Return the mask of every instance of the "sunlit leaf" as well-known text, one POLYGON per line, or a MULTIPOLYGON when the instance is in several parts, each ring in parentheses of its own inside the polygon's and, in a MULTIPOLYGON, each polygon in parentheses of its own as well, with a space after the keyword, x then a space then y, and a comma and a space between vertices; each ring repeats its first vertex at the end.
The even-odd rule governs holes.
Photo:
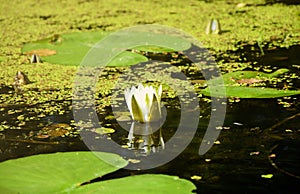
POLYGON ((175 176, 162 175, 152 174, 146 174, 144 175, 140 175, 117 179, 110 180, 86 185, 77 189, 76 189, 74 193, 103 193, 107 194, 124 193, 129 193, 136 194, 138 193, 149 194, 165 193, 180 194, 191 193, 196 187, 192 183, 188 181, 175 176))
POLYGON ((253 84, 260 83, 276 77, 281 74, 288 72, 288 69, 280 69, 272 73, 266 73, 255 71, 238 71, 225 74, 223 76, 206 81, 210 87, 208 87, 201 91, 204 95, 210 96, 213 94, 214 97, 224 97, 224 93, 223 88, 226 87, 226 97, 253 98, 273 98, 300 94, 300 90, 285 90, 252 85, 253 84), (220 85, 223 80, 224 86, 220 85))
POLYGON ((269 179, 273 177, 273 174, 262 174, 261 177, 264 178, 268 178, 269 179))
MULTIPOLYGON (((72 65, 80 65, 81 62, 90 49, 98 42, 109 34, 108 32, 73 32, 75 33, 64 34, 60 36, 59 42, 52 42, 53 37, 26 44, 22 47, 22 52, 26 53, 31 54, 35 52, 40 54, 40 51, 51 50, 53 55, 41 55, 42 60, 51 63, 55 64, 72 65)), ((147 61, 148 59, 142 55, 127 51, 125 51, 115 57, 107 66, 127 66, 147 61)))
POLYGON ((13 160, 10 160, 0 163, 0 170, 1 174, 0 183, 0 193, 8 193, 5 191, 9 191, 17 193, 51 193, 66 192, 74 189, 85 182, 117 170, 127 165, 127 162, 119 156, 114 154, 98 152, 65 152, 67 153, 44 154, 21 158, 13 160), (101 160, 102 157, 108 158, 110 161, 114 161, 115 167, 101 160))
MULTIPOLYGON (((189 49, 191 47, 191 43, 185 39, 179 36, 172 35, 172 33, 168 34, 163 34, 160 32, 147 32, 127 31, 131 34, 127 34, 128 38, 133 38, 134 42, 138 42, 142 43, 142 44, 132 48, 135 50, 137 50, 149 52, 168 52, 181 51, 189 49)), ((167 33, 169 32, 165 32, 163 33, 167 33)))
MULTIPOLYGON (((249 98, 273 98, 287 96, 296 95, 300 94, 300 90, 280 90, 272 88, 258 87, 237 86, 236 86, 226 86, 226 96, 229 97, 249 98)), ((224 92, 219 92, 222 88, 221 88, 217 86, 211 88, 205 88, 205 89, 201 91, 204 95, 210 96, 210 90, 214 91, 214 95, 217 97, 221 97, 224 96, 224 92)))
POLYGON ((84 193, 154 193, 152 194, 161 193, 191 193, 196 188, 190 181, 174 176, 150 174, 126 177, 90 183, 90 181, 96 178, 112 172, 126 166, 128 162, 117 155, 109 153, 97 152, 65 152, 67 153, 44 154, 31 156, 7 161, 0 163, 0 170, 1 174, 0 183, 0 193, 10 194, 17 193, 84 193), (110 163, 108 164, 100 159, 104 159, 110 163))
MULTIPOLYGON (((42 57, 42 60, 51 63, 55 64, 74 65, 79 65, 83 59, 90 49, 94 47, 96 43, 109 35, 111 33, 99 31, 101 32, 76 32, 67 34, 59 35, 54 35, 53 37, 49 38, 26 44, 22 47, 22 52, 26 54, 31 55, 34 53, 42 57)), ((127 48, 130 49, 151 52, 169 52, 180 51, 188 49, 191 45, 189 42, 179 37, 161 34, 149 33, 144 33, 132 32, 130 37, 133 37, 135 41, 139 41, 144 42, 154 43, 154 45, 143 45, 132 48, 127 48), (158 44, 165 45, 170 45, 168 48, 160 46, 158 44)), ((148 59, 144 56, 140 54, 128 51, 125 51, 115 57, 107 66, 127 66, 135 64, 142 62, 146 62, 148 59)))
POLYGON ((103 127, 95 129, 95 132, 99 134, 106 134, 113 133, 116 131, 114 129, 105 127, 103 127))

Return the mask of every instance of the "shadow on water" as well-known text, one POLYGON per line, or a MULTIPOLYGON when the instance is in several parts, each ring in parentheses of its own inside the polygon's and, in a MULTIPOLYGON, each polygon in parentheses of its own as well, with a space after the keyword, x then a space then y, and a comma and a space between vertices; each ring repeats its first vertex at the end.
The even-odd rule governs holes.
POLYGON ((240 63, 250 62, 254 67, 258 67, 262 69, 266 66, 272 65, 272 68, 276 67, 279 68, 288 68, 292 71, 300 71, 295 65, 300 65, 300 60, 298 54, 300 51, 300 45, 293 45, 288 48, 284 48, 273 46, 268 43, 261 45, 257 44, 259 43, 254 44, 250 44, 239 42, 236 44, 237 49, 233 51, 228 51, 215 58, 217 61, 230 62, 242 62, 240 63))
MULTIPOLYGON (((210 103, 200 97, 201 117, 196 134, 187 148, 173 160, 164 165, 153 169, 136 171, 122 169, 93 181, 106 180, 135 174, 154 173, 161 173, 178 176, 192 181, 197 187, 197 193, 287 193, 298 189, 300 172, 299 159, 300 127, 299 102, 300 96, 294 96, 277 99, 235 99, 238 101, 228 101, 225 122, 220 135, 212 148, 205 155, 198 155, 199 147, 208 125, 211 110, 210 103), (269 174, 273 174, 273 178, 263 178, 269 174), (192 179, 195 175, 199 179, 192 179)), ((63 136, 49 136, 50 131, 46 135, 39 132, 44 129, 51 130, 51 126, 59 127, 61 123, 74 127, 72 111, 66 108, 66 112, 61 115, 57 114, 47 115, 40 120, 34 120, 25 124, 19 129, 6 129, 0 132, 0 161, 42 153, 50 153, 64 151, 88 150, 87 146, 83 143, 79 135, 69 136, 63 132, 63 136)), ((242 58, 242 62, 256 61, 255 65, 264 69, 264 65, 273 65, 278 68, 284 67, 299 74, 299 68, 292 65, 299 65, 299 60, 296 55, 299 51, 299 46, 291 46, 289 50, 283 49, 265 50, 265 55, 261 56, 259 48, 254 45, 244 45, 242 49, 235 51, 228 51, 228 57, 223 56, 222 60, 226 62, 236 61, 242 58)), ((125 145, 128 140, 128 132, 121 127, 115 119, 106 120, 105 117, 113 115, 111 108, 105 108, 98 116, 101 121, 117 131, 108 136, 120 145, 125 145)), ((162 129, 162 134, 166 142, 171 139, 176 131, 180 117, 180 110, 171 107, 167 111, 167 117, 162 129)), ((6 107, 1 110, 1 121, 7 120, 12 123, 17 121, 18 114, 7 114, 10 109, 19 109, 26 113, 26 107, 15 107, 6 107)), ((300 89, 300 83, 293 79, 294 87, 300 89)), ((172 99, 164 98, 163 101, 170 104, 174 103, 172 99)), ((4 87, 3 92, 9 92, 10 88, 4 87)), ((65 133, 65 128, 60 130, 65 133)))
POLYGON ((278 3, 288 5, 299 5, 300 3, 298 0, 265 0, 266 4, 264 5, 270 5, 278 3))

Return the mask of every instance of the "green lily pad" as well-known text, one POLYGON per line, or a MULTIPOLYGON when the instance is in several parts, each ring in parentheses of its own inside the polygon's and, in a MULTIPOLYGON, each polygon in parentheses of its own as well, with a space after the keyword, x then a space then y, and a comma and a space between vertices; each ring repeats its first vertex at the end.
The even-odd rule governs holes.
POLYGON ((106 134, 113 133, 116 131, 112 128, 100 127, 102 128, 99 128, 95 129, 95 132, 99 134, 106 134))
MULTIPOLYGON (((274 78, 280 75, 289 71, 288 69, 283 68, 271 73, 267 73, 256 71, 237 71, 228 73, 224 75, 220 78, 216 78, 219 79, 223 79, 225 84, 228 85, 228 84, 232 85, 241 84, 250 84, 262 82, 272 78, 274 78)), ((215 82, 215 80, 212 80, 208 82, 215 82)))
POLYGON ((159 193, 163 192, 174 193, 191 193, 195 186, 190 182, 175 176, 159 175, 154 175, 148 174, 146 175, 132 176, 116 179, 90 183, 89 182, 94 179, 115 171, 126 166, 129 163, 116 154, 99 152, 66 152, 64 153, 44 154, 31 156, 7 161, 0 163, 0 170, 1 174, 0 181, 0 193, 49 193, 159 193), (99 158, 105 158, 110 164, 103 161, 99 158))
POLYGON ((177 176, 173 176, 153 174, 146 174, 142 175, 131 176, 124 178, 110 180, 86 185, 77 189, 76 189, 74 193, 103 193, 107 194, 124 193, 130 193, 135 194, 139 193, 148 194, 167 193, 178 194, 192 193, 196 188, 194 184, 187 180, 181 179, 177 176))
MULTIPOLYGON (((55 64, 72 65, 79 65, 90 49, 95 46, 95 44, 104 38, 111 34, 107 32, 75 32, 67 34, 59 35, 54 35, 53 37, 49 38, 26 44, 22 47, 22 52, 30 55, 34 53, 38 54, 42 59, 44 61, 55 64)), ((190 42, 179 37, 167 35, 151 33, 147 32, 143 33, 139 32, 130 32, 130 37, 134 38, 134 40, 146 41, 151 43, 155 43, 163 45, 171 45, 172 48, 168 48, 162 47, 158 45, 145 45, 139 46, 132 48, 127 48, 130 49, 151 52, 170 52, 186 50, 191 46, 190 42)), ((107 66, 128 66, 147 61, 148 59, 144 56, 140 54, 128 51, 124 51, 115 57, 107 66)))
POLYGON ((209 80, 207 83, 210 87, 208 87, 201 91, 202 94, 209 96, 220 97, 224 97, 224 93, 223 88, 219 83, 223 83, 222 80, 223 79, 226 90, 226 97, 253 98, 274 98, 287 96, 296 95, 300 94, 300 90, 281 90, 274 88, 258 87, 250 85, 255 84, 266 81, 272 78, 274 78, 281 74, 288 72, 288 69, 280 69, 272 73, 266 73, 255 71, 239 71, 228 73, 220 77, 209 80))
POLYGON ((139 47, 134 47, 133 49, 146 52, 151 52, 155 53, 164 52, 174 52, 175 50, 168 48, 163 47, 147 46, 137 46, 139 47))
MULTIPOLYGON (((250 98, 274 98, 287 96, 298 95, 300 94, 300 91, 296 90, 280 90, 271 88, 259 87, 254 87, 234 86, 226 86, 226 96, 229 97, 250 98)), ((201 91, 201 93, 207 96, 210 96, 210 91, 212 90, 214 93, 214 97, 224 97, 224 93, 222 92, 222 88, 218 87, 219 86, 214 86, 211 90, 209 87, 201 91)))
MULTIPOLYGON (((29 54, 37 53, 41 57, 43 61, 55 64, 72 65, 80 65, 81 62, 90 49, 98 42, 110 33, 104 32, 74 32, 76 33, 64 34, 60 36, 56 36, 49 38, 26 44, 23 47, 21 52, 29 54), (46 50, 49 54, 45 53, 46 50)), ((107 66, 127 66, 135 64, 142 62, 146 62, 148 59, 144 56, 133 52, 125 51, 116 56, 107 66)))
POLYGON ((146 40, 149 42, 158 43, 155 45, 146 45, 134 47, 135 50, 137 50, 149 52, 170 52, 181 51, 189 49, 191 47, 191 43, 186 40, 176 36, 167 35, 163 34, 156 34, 148 32, 146 33, 142 33, 132 32, 132 33, 135 38, 135 40, 139 40, 139 38, 142 42, 146 36, 146 40), (173 48, 168 48, 157 45, 171 45, 169 46, 173 48))
POLYGON ((13 160, 10 160, 0 163, 0 170, 1 174, 0 183, 0 193, 6 193, 4 191, 10 191, 13 193, 54 193, 71 191, 83 183, 106 174, 117 170, 127 165, 127 162, 119 156, 111 153, 93 152, 65 152, 67 153, 44 154, 21 158, 13 160), (103 157, 107 158, 111 161, 114 161, 115 167, 99 159, 103 157))
POLYGON ((139 41, 142 42, 146 40, 149 42, 149 45, 143 45, 134 47, 133 49, 148 52, 170 52, 181 51, 189 49, 191 47, 191 43, 188 41, 180 37, 170 35, 153 33, 149 32, 130 32, 131 37, 135 37, 135 41, 139 41), (162 45, 167 45, 170 47, 169 48, 161 46, 162 45), (151 43, 156 43, 152 46, 151 43))

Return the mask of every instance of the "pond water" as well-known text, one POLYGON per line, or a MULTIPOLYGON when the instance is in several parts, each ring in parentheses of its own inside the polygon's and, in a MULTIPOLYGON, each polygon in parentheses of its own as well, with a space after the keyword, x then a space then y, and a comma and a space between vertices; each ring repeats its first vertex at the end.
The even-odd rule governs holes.
MULTIPOLYGON (((296 114, 300 111, 296 109, 287 110, 283 107, 278 106, 278 99, 266 99, 260 100, 250 99, 246 99, 228 106, 225 123, 222 131, 215 145, 203 156, 198 155, 199 147, 208 124, 208 118, 200 119, 200 121, 197 132, 189 146, 174 160, 160 167, 154 169, 139 171, 120 170, 102 179, 104 179, 116 176, 123 176, 132 174, 149 173, 163 173, 175 175, 188 179, 194 176, 200 176, 201 180, 192 180, 197 186, 199 193, 222 193, 226 192, 251 193, 283 193, 293 188, 296 189, 299 182, 300 169, 299 160, 299 130, 300 118, 294 118, 287 121, 276 127, 279 122, 296 114), (267 174, 273 174, 274 178, 261 178, 267 174), (276 159, 268 158, 276 155, 276 159), (272 165, 276 164, 276 168, 272 165)), ((168 114, 167 121, 162 128, 163 136, 166 141, 171 138, 176 128, 174 121, 180 119, 180 113, 175 110, 169 110, 173 114, 168 114)), ((112 139, 121 144, 126 144, 127 139, 120 134, 112 134, 112 139)), ((300 97, 294 97, 297 101, 300 97)))
MULTIPOLYGON (((197 187, 197 193, 223 193, 227 192, 244 193, 293 193, 292 189, 297 190, 300 182, 299 148, 300 142, 300 102, 300 95, 295 96, 272 99, 243 99, 235 98, 227 99, 227 107, 225 121, 219 137, 210 150, 205 154, 200 156, 198 153, 200 145, 208 125, 211 114, 211 103, 205 98, 200 98, 200 118, 197 131, 188 147, 172 161, 153 169, 143 170, 130 170, 122 169, 94 181, 103 180, 135 174, 154 173, 161 173, 178 176, 192 181, 197 187), (273 178, 265 178, 271 174, 273 178)), ((74 127, 72 109, 70 109, 71 101, 61 102, 66 110, 64 114, 47 115, 39 119, 34 119, 17 129, 6 129, 0 133, 0 161, 43 153, 49 153, 62 151, 89 150, 76 131, 70 131, 68 127, 74 127), (53 129, 56 133, 52 132, 51 125, 56 125, 53 129)), ((272 63, 274 67, 282 67, 285 63, 285 68, 289 68, 293 72, 299 74, 299 67, 294 66, 300 64, 295 55, 295 50, 299 51, 299 47, 292 47, 289 52, 276 50, 267 52, 258 64, 254 63, 252 68, 259 67, 263 69, 272 63), (273 57, 275 51, 277 58, 273 57)), ((180 109, 172 106, 178 104, 178 99, 164 96, 162 100, 166 106, 167 115, 166 120, 161 128, 161 134, 156 133, 153 138, 157 140, 161 135, 166 143, 172 138, 176 131, 181 116, 180 109)), ((114 118, 110 107, 105 107, 98 115, 103 126, 115 129, 113 134, 101 135, 91 132, 92 137, 108 137, 124 147, 128 146, 128 131, 124 130, 114 118)), ((5 107, 1 110, 2 116, 1 121, 6 120, 12 124, 16 121, 16 126, 20 126, 18 114, 9 114, 10 109, 26 112, 26 107, 18 106, 5 107)), ((249 51, 244 62, 259 61, 249 51)), ((293 79, 293 88, 300 88, 300 83, 298 79, 293 79)), ((236 59, 231 52, 230 58, 223 57, 222 60, 235 61, 236 59)), ((234 51, 237 56, 243 55, 238 51, 234 51)), ((95 146, 95 149, 100 151, 103 149, 95 146)), ((32 117, 39 117, 33 113, 32 117)))

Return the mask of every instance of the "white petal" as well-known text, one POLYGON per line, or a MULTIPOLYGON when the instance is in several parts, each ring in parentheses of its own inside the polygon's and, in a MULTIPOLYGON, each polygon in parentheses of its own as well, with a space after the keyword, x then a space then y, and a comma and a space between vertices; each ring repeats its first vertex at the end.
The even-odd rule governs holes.
POLYGON ((131 90, 127 89, 124 91, 124 94, 126 103, 131 115, 132 115, 132 108, 131 104, 132 98, 132 94, 131 90))
POLYGON ((150 120, 152 121, 156 121, 160 119, 161 117, 161 107, 160 103, 156 97, 156 94, 155 97, 154 96, 153 101, 150 113, 150 120))
POLYGON ((134 120, 141 122, 147 122, 144 119, 144 114, 142 108, 140 107, 138 102, 134 95, 132 98, 132 116, 134 120))
POLYGON ((162 85, 160 85, 158 89, 157 95, 158 97, 159 102, 161 100, 162 90, 162 85))
MULTIPOLYGON (((133 96, 136 102, 136 106, 138 106, 138 108, 140 112, 140 113, 137 114, 142 114, 143 120, 142 122, 147 122, 148 120, 147 118, 149 114, 150 110, 149 111, 146 103, 146 94, 144 90, 141 90, 141 91, 134 93, 134 95, 133 96)), ((134 111, 133 112, 134 114, 134 111)))

